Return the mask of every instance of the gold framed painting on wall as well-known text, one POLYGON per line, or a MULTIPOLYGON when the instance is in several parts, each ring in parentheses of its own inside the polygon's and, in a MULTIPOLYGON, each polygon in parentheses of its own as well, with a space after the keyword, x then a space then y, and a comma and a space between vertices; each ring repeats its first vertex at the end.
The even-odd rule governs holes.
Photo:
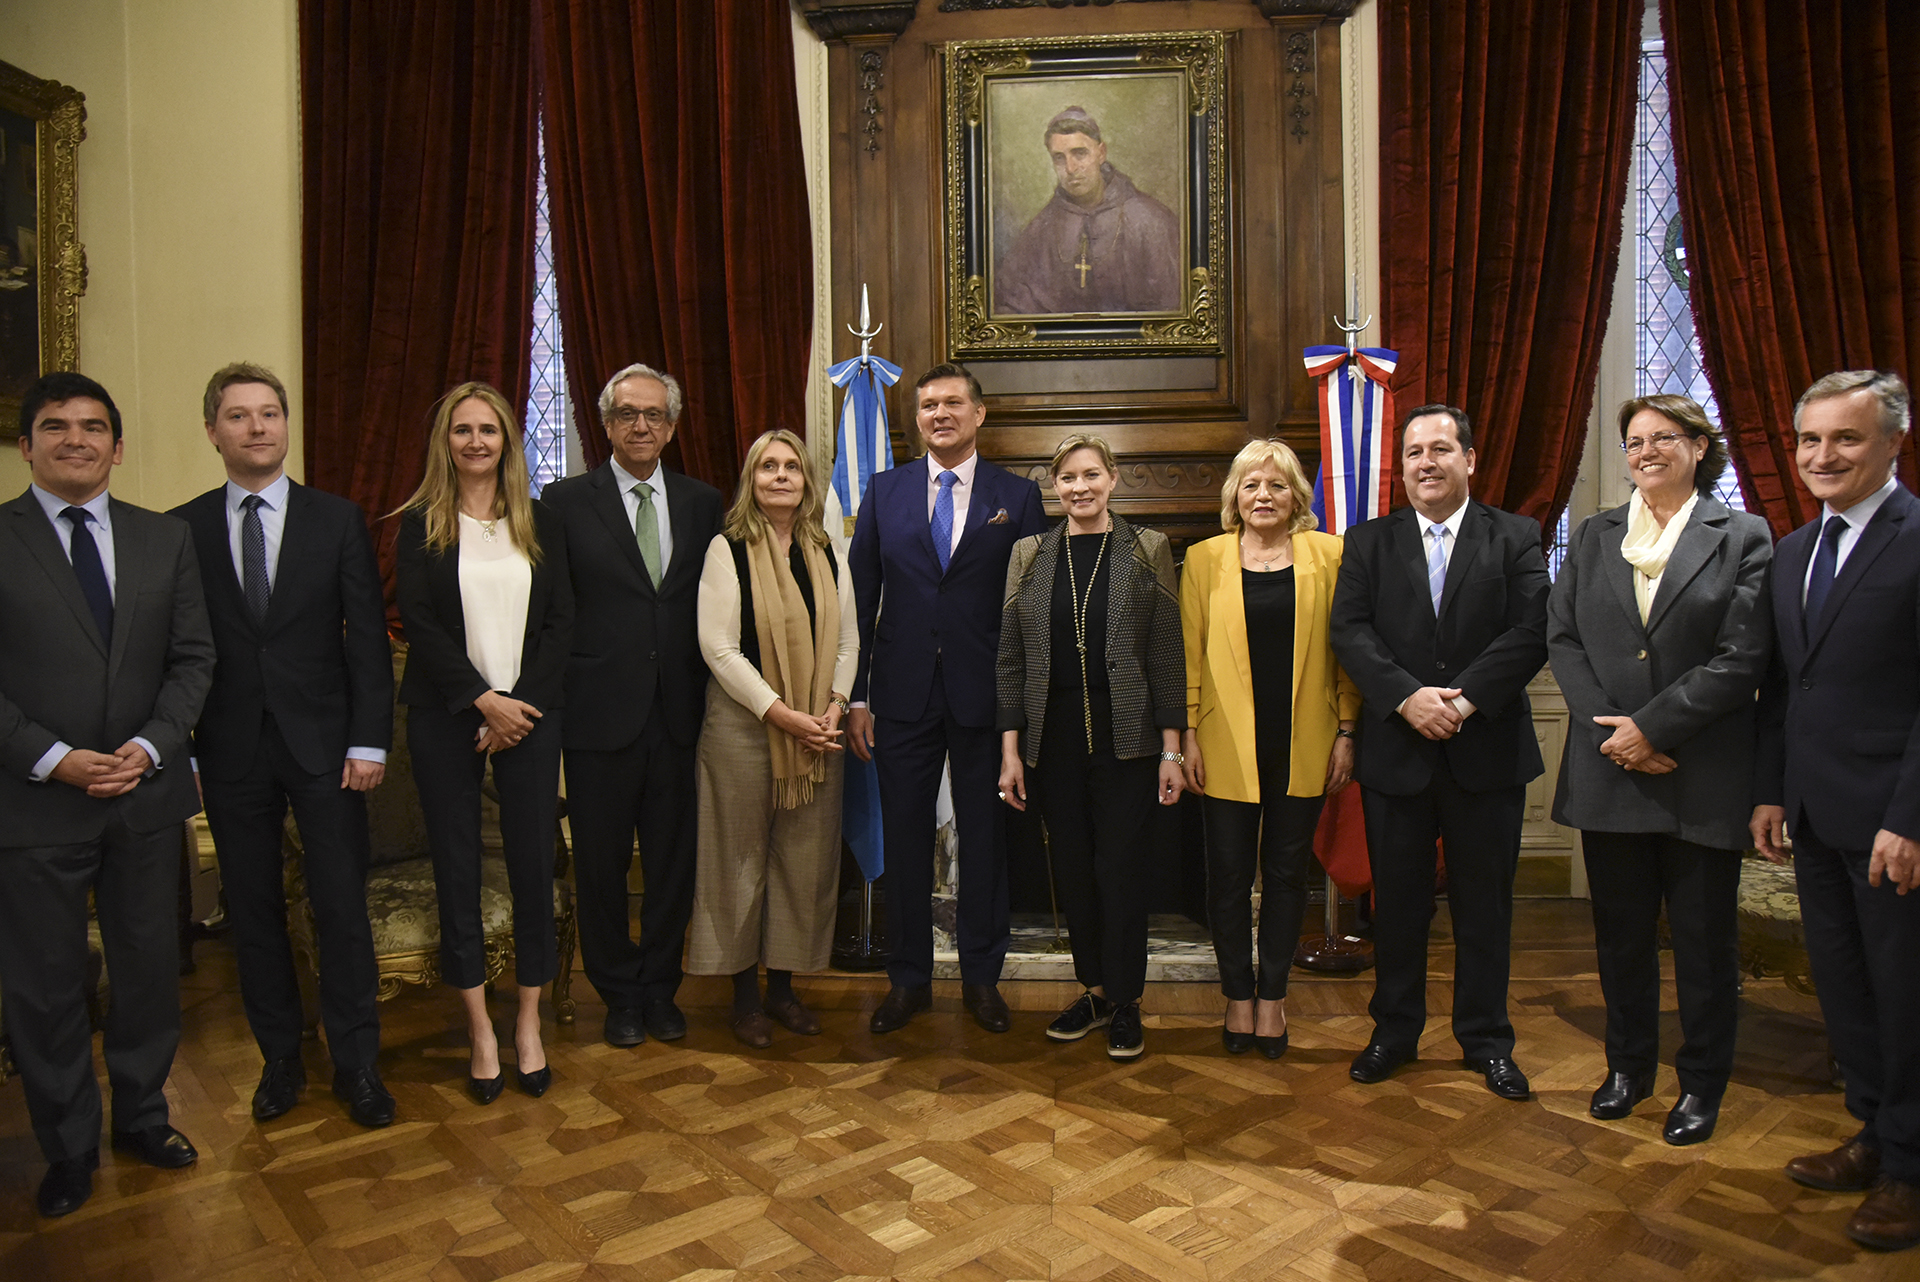
POLYGON ((86 285, 86 262, 77 227, 77 146, 85 135, 84 95, 69 86, 36 77, 0 61, 0 436, 16 437, 21 400, 28 386, 44 372, 78 368, 77 305, 86 285))
POLYGON ((1218 352, 1223 341, 1228 271, 1226 87, 1228 35, 1219 31, 951 42, 945 48, 947 318, 949 351, 955 356, 1041 357, 1218 352))

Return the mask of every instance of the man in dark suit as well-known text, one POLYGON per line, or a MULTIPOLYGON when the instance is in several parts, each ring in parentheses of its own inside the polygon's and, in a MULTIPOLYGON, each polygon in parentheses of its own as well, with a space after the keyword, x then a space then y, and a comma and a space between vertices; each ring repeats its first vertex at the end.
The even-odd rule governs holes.
POLYGON ((241 362, 216 371, 203 394, 204 426, 226 469, 227 483, 173 510, 191 527, 220 662, 196 732, 196 766, 220 865, 247 1018, 265 1062, 251 1106, 255 1119, 270 1120, 293 1109, 306 1080, 301 1055, 302 1001, 287 931, 281 829, 290 804, 305 847, 305 872, 321 954, 320 997, 334 1069, 333 1089, 362 1126, 383 1127, 393 1120, 395 1103, 378 1076, 377 973, 365 896, 370 850, 364 792, 381 782, 392 726, 392 674, 380 580, 362 511, 346 499, 294 484, 283 471, 288 442, 286 390, 271 370, 241 362))
POLYGON ((36 1137, 50 1164, 37 1196, 41 1215, 65 1215, 88 1200, 98 1159, 101 1108, 86 1007, 88 894, 93 891, 113 993, 103 1041, 112 1091, 112 1145, 158 1167, 181 1168, 198 1159, 193 1145, 170 1125, 164 1089, 180 1036, 175 910, 181 824, 199 809, 189 762, 191 731, 211 682, 215 657, 189 532, 179 520, 111 499, 107 482, 123 451, 121 417, 104 387, 81 375, 57 372, 33 382, 22 401, 19 446, 33 483, 0 514, 0 760, 0 975, 6 1021, 36 1137))
POLYGON ((1847 1109, 1862 1125, 1861 1131, 1833 1152, 1794 1158, 1785 1169, 1794 1180, 1817 1189, 1869 1193, 1846 1228, 1855 1241, 1883 1250, 1920 1244, 1920 893, 1920 810, 1920 502, 1893 474, 1910 422, 1910 395, 1898 376, 1869 370, 1833 373, 1812 384, 1795 409, 1796 462, 1806 489, 1824 504, 1820 517, 1781 540, 1774 559, 1775 660, 1762 692, 1751 835, 1761 853, 1783 861, 1790 831, 1804 935, 1831 1047, 1844 1079, 1847 1109))
POLYGON ((697 640, 697 588, 708 545, 720 531, 724 505, 717 489, 659 465, 682 411, 682 389, 673 377, 637 363, 616 373, 600 394, 598 409, 613 453, 608 463, 585 475, 547 484, 540 497, 563 520, 576 614, 565 692, 564 760, 574 849, 581 950, 586 973, 606 1004, 605 1039, 616 1047, 684 1037, 686 1021, 673 1000, 682 976, 682 945, 691 914, 696 858, 694 769, 708 674, 697 640), (627 878, 637 833, 644 884, 640 940, 630 937, 627 878))
POLYGON ((1452 1026, 1469 1066, 1502 1098, 1526 1099, 1531 1087, 1513 1059, 1514 1035, 1507 1011, 1512 892, 1520 841, 1526 783, 1544 771, 1524 688, 1546 659, 1545 628, 1549 583, 1536 523, 1470 499, 1468 485, 1475 463, 1469 419, 1459 408, 1428 404, 1412 411, 1402 430, 1403 481, 1412 505, 1349 529, 1330 621, 1334 651, 1364 695, 1357 753, 1373 882, 1376 965, 1372 1038, 1350 1068, 1356 1082, 1378 1083, 1415 1056, 1425 1023, 1428 932, 1435 905, 1436 839, 1443 841, 1456 962, 1452 1026))
POLYGON ((939 364, 916 384, 916 424, 929 449, 925 460, 875 474, 861 507, 849 551, 862 646, 848 724, 855 755, 876 760, 884 840, 890 991, 870 1020, 874 1033, 893 1032, 930 1004, 933 960, 931 906, 935 808, 943 765, 948 762, 959 847, 957 936, 964 1004, 984 1029, 1006 1032, 1011 1020, 997 985, 1009 940, 1003 809, 996 799, 1000 744, 996 723, 996 664, 1007 567, 1014 542, 1045 529, 1039 487, 978 457, 975 440, 986 413, 980 383, 962 365, 939 364))

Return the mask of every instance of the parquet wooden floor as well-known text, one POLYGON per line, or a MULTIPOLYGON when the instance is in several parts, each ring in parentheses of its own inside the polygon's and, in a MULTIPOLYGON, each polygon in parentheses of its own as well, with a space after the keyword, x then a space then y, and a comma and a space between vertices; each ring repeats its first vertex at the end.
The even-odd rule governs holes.
POLYGON ((1369 981, 1295 976, 1291 1052, 1277 1064, 1220 1050, 1215 993, 1200 985, 1159 985, 1148 995, 1147 1056, 1117 1067, 1095 1042, 1057 1048, 1040 1031, 1073 990, 1056 984, 1007 985, 1015 1031, 990 1036, 960 1013, 956 985, 939 985, 935 1010, 889 1038, 864 1030, 885 981, 841 976, 802 981, 827 1028, 817 1040, 782 1035, 769 1053, 744 1052, 723 1027, 724 982, 691 981, 681 995, 693 1029, 684 1042, 618 1051, 599 1042, 601 1008, 584 999, 575 1029, 548 1033, 556 1085, 541 1101, 509 1092, 488 1109, 471 1106, 460 1089, 467 1057, 449 994, 412 992, 387 1005, 383 1069, 402 1119, 382 1133, 353 1127, 327 1091, 324 1051, 310 1047, 308 1097, 286 1118, 256 1126, 247 1112, 259 1062, 245 1031, 226 945, 200 945, 201 970, 185 982, 185 1039, 170 1088, 175 1120, 202 1151, 195 1169, 166 1174, 106 1154, 91 1203, 63 1221, 39 1221, 31 1201, 42 1170, 16 1082, 0 1088, 0 1277, 12 1282, 172 1279, 647 1279, 807 1282, 816 1279, 1274 1279, 1657 1282, 1760 1278, 1920 1278, 1920 1253, 1878 1257, 1854 1248, 1841 1231, 1858 1198, 1804 1191, 1779 1173, 1789 1155, 1830 1147, 1853 1129, 1825 1076, 1825 1049, 1813 1003, 1772 982, 1748 984, 1738 1070, 1713 1142, 1675 1151, 1658 1138, 1674 1078, 1627 1123, 1594 1123, 1584 1106, 1603 1069, 1600 1003, 1579 903, 1528 909, 1512 995, 1520 1058, 1539 1094, 1527 1104, 1498 1101, 1460 1067, 1443 1019, 1433 1020, 1420 1062, 1383 1086, 1357 1087, 1345 1070, 1366 1036, 1369 981))

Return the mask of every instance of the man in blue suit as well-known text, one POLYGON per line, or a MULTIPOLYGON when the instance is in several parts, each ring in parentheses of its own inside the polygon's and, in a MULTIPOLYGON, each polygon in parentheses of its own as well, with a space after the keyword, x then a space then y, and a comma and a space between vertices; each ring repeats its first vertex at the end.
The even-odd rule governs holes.
POLYGON ((1805 940, 1831 1047, 1845 1082, 1845 1105, 1863 1128, 1837 1150, 1788 1161, 1789 1177, 1814 1189, 1868 1193, 1846 1228, 1852 1239, 1878 1250, 1920 1244, 1920 1023, 1920 799, 1920 501, 1897 481, 1894 470, 1910 423, 1910 395, 1898 376, 1867 370, 1832 373, 1808 388, 1795 410, 1796 463, 1807 490, 1824 504, 1819 517, 1781 540, 1773 564, 1776 653, 1762 693, 1751 834, 1760 853, 1781 862, 1790 831, 1805 940))
POLYGON ((1038 486, 978 457, 975 440, 986 413, 980 384, 965 367, 949 363, 934 366, 916 382, 916 424, 929 449, 925 460, 876 474, 861 506, 848 556, 857 597, 861 651, 848 727, 854 754, 876 761, 884 838, 890 991, 870 1020, 875 1033, 896 1031, 931 1004, 933 848, 936 802, 943 762, 948 762, 959 844, 957 937, 964 1004, 984 1029, 1005 1032, 1011 1020, 997 985, 1008 944, 1008 897, 1001 807, 995 798, 1001 740, 996 728, 995 669, 1007 568, 1014 543, 1045 528, 1038 486))

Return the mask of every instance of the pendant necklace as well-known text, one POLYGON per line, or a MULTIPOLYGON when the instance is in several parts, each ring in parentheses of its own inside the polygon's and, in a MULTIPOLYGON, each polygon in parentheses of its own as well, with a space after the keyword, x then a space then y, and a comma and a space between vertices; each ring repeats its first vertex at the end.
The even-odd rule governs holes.
POLYGON ((1069 572, 1070 601, 1073 611, 1073 621, 1081 675, 1086 738, 1090 755, 1095 751, 1090 691, 1086 661, 1087 614, 1095 580, 1111 534, 1111 521, 1103 532, 1101 543, 1084 593, 1080 592, 1073 566, 1072 533, 1065 534, 1067 564, 1069 572))

